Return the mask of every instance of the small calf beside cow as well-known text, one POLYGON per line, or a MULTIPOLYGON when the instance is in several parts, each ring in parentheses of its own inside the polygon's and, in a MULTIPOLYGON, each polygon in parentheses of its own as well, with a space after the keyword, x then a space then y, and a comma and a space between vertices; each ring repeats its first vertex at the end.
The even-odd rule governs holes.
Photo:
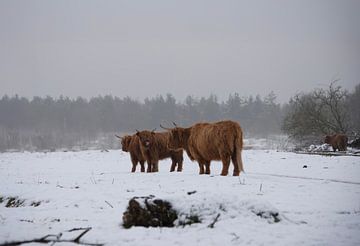
POLYGON ((243 133, 239 123, 232 121, 221 121, 214 123, 198 123, 188 128, 178 127, 175 123, 173 128, 169 128, 161 127, 166 130, 165 132, 145 131, 137 131, 137 133, 131 136, 115 136, 121 139, 122 150, 130 153, 132 164, 132 172, 135 172, 137 164, 140 163, 142 172, 146 171, 143 163, 147 162, 147 172, 157 172, 159 160, 171 158, 172 162, 170 172, 175 171, 176 167, 178 172, 182 172, 183 158, 183 149, 192 161, 197 161, 199 165, 199 174, 210 174, 210 163, 214 160, 221 160, 223 165, 221 175, 227 176, 231 160, 234 167, 233 172, 233 176, 239 176, 243 170, 242 156, 241 156, 243 145, 243 133))
POLYGON ((141 168, 141 172, 145 172, 145 161, 148 163, 147 172, 158 172, 158 164, 159 160, 162 160, 170 157, 172 160, 171 172, 175 170, 176 165, 178 166, 177 171, 182 171, 183 155, 183 151, 181 150, 175 151, 168 148, 166 142, 167 136, 167 132, 160 133, 156 133, 153 131, 141 131, 143 132, 138 132, 132 136, 128 135, 122 137, 114 135, 120 139, 121 139, 122 151, 129 152, 132 163, 132 172, 135 172, 137 164, 140 163, 141 168))

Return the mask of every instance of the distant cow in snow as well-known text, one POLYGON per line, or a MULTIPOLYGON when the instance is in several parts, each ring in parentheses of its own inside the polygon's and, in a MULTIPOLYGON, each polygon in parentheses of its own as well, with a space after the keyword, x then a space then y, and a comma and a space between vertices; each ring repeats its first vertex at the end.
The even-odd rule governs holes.
POLYGON ((177 165, 177 171, 180 172, 182 171, 183 159, 183 150, 173 150, 169 149, 167 145, 167 141, 169 133, 165 132, 160 132, 150 131, 144 130, 136 133, 140 140, 140 147, 141 151, 147 162, 148 166, 147 172, 158 172, 158 164, 159 160, 165 159, 170 157, 172 161, 170 172, 174 172, 177 165))
POLYGON ((196 160, 198 162, 200 170, 199 174, 210 174, 210 162, 213 160, 221 160, 223 164, 221 175, 227 176, 231 159, 234 166, 233 176, 238 176, 243 169, 242 157, 241 156, 243 145, 243 133, 239 123, 232 121, 222 121, 214 123, 199 123, 187 128, 177 127, 175 124, 175 128, 166 128, 162 126, 161 127, 169 131, 168 140, 169 149, 185 149, 189 157, 192 161, 196 160))
POLYGON ((132 172, 135 172, 137 164, 140 163, 141 168, 141 172, 145 172, 145 158, 142 154, 140 147, 140 141, 137 135, 136 134, 132 135, 133 136, 127 135, 122 137, 115 135, 117 138, 121 139, 122 151, 131 153, 130 154, 130 155, 132 163, 132 172))
POLYGON ((324 142, 331 145, 333 149, 334 153, 337 149, 340 151, 345 151, 347 150, 347 146, 348 138, 345 134, 337 134, 333 135, 327 135, 325 138, 324 142))

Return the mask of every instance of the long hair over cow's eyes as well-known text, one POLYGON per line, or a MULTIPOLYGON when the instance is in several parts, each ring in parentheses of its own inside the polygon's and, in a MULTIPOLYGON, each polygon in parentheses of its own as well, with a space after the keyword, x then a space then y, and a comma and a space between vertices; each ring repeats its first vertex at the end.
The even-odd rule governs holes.
POLYGON ((181 143, 181 129, 177 128, 170 130, 170 134, 171 144, 170 142, 171 147, 176 148, 180 147, 181 143))
POLYGON ((129 147, 131 140, 131 136, 126 136, 122 138, 121 142, 122 148, 123 150, 127 150, 129 147))

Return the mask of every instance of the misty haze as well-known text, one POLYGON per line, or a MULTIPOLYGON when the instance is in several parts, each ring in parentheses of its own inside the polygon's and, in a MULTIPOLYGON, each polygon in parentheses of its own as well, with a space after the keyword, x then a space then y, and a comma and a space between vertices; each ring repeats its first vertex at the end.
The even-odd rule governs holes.
POLYGON ((163 1, 94 1, 1 0, 0 8, 0 245, 44 244, 123 245, 359 245, 360 143, 360 1, 353 0, 239 1, 163 1))

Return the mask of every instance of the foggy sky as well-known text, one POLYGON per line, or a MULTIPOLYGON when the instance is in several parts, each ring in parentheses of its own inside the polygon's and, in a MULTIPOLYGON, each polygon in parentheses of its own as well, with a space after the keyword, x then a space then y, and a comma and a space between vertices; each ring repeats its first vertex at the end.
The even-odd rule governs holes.
POLYGON ((10 1, 0 0, 0 98, 3 94, 26 96, 80 96, 87 97, 109 94, 122 97, 129 96, 140 100, 160 94, 171 93, 178 99, 182 100, 188 95, 208 97, 212 92, 221 100, 226 99, 230 93, 237 92, 243 96, 259 94, 264 96, 272 90, 276 93, 280 102, 285 102, 295 93, 325 86, 333 79, 340 78, 339 85, 351 90, 360 80, 360 1, 335 0, 263 1, 173 1, 169 0, 139 1, 91 1, 87 0, 69 1, 10 1))

